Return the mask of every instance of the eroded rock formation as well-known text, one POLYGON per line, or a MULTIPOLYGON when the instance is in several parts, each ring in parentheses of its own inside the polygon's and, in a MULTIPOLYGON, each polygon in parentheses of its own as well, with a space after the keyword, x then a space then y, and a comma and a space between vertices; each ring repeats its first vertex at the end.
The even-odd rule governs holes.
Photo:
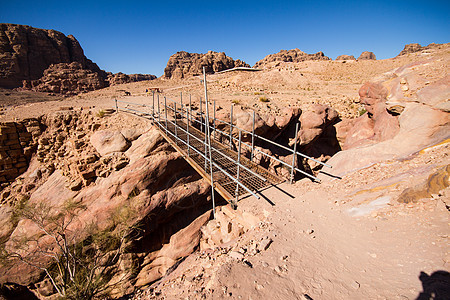
POLYGON ((62 33, 54 30, 39 29, 24 25, 8 24, 0 24, 0 87, 15 88, 22 87, 39 91, 66 94, 73 94, 102 88, 111 85, 130 82, 155 79, 155 75, 132 74, 134 75, 116 74, 108 74, 85 56, 82 48, 74 36, 70 35, 66 36, 62 33))
POLYGON ((337 57, 336 60, 356 60, 354 56, 352 55, 341 55, 337 57))
POLYGON ((193 76, 201 74, 204 66, 205 70, 209 74, 237 67, 250 67, 249 65, 239 59, 235 60, 228 56, 223 52, 208 51, 206 54, 190 53, 184 51, 180 51, 171 56, 164 71, 164 77, 178 79, 188 76, 193 76))
POLYGON ((406 55, 406 54, 419 52, 425 50, 441 47, 440 46, 444 44, 441 44, 431 43, 427 46, 421 46, 420 44, 416 43, 411 43, 413 44, 408 44, 404 46, 404 49, 396 56, 398 57, 399 56, 406 55))
POLYGON ((362 52, 360 56, 359 55, 358 60, 376 60, 376 57, 374 53, 373 52, 365 51, 363 52, 362 52))
POLYGON ((318 52, 314 54, 308 54, 296 48, 297 49, 286 50, 282 50, 277 53, 268 55, 264 58, 256 63, 254 66, 256 68, 264 67, 263 66, 272 62, 301 62, 309 60, 330 60, 330 57, 325 56, 323 52, 318 52))

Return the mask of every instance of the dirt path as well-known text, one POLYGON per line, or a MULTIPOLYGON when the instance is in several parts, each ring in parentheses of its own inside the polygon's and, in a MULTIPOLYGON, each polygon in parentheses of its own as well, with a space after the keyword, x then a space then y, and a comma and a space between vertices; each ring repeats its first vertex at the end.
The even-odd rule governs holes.
POLYGON ((240 200, 238 210, 257 216, 262 220, 259 226, 245 234, 240 239, 213 250, 194 254, 185 260, 176 271, 161 281, 156 287, 136 296, 136 299, 243 299, 416 299, 425 287, 430 288, 432 284, 424 278, 438 271, 449 271, 450 258, 448 245, 449 221, 450 188, 446 188, 432 198, 423 199, 417 203, 404 204, 395 201, 404 188, 421 182, 436 170, 450 163, 450 144, 446 143, 421 152, 404 162, 395 161, 375 165, 340 179, 318 184, 303 180, 293 185, 285 184, 265 190, 261 193, 274 204, 251 197, 240 200), (265 251, 260 244, 267 240, 271 240, 265 251))

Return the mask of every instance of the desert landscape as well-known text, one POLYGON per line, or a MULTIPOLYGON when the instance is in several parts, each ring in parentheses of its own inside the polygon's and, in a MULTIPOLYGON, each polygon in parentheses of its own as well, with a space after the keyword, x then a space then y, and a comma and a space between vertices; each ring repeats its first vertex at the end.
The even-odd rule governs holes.
MULTIPOLYGON (((449 209, 450 205, 450 109, 449 44, 407 45, 396 57, 378 60, 373 52, 365 51, 357 58, 346 52, 333 61, 322 52, 308 54, 298 49, 282 50, 262 58, 253 66, 222 52, 192 53, 181 51, 170 56, 162 76, 105 72, 86 57, 76 38, 54 30, 39 29, 24 25, 0 24, 0 238, 1 242, 0 299, 306 299, 450 299, 449 209), (232 120, 237 127, 250 130, 254 112, 257 120, 255 132, 292 149, 296 140, 297 151, 333 166, 326 169, 314 161, 297 158, 297 167, 321 179, 320 184, 296 172, 294 184, 289 184, 289 173, 277 161, 256 156, 255 161, 286 181, 258 192, 263 196, 259 200, 250 195, 240 198, 235 209, 217 194, 213 219, 210 186, 163 137, 151 120, 115 108, 115 100, 150 105, 156 96, 179 100, 197 113, 204 104, 203 67, 206 72, 209 102, 215 105, 217 120, 232 120), (300 130, 295 138, 296 123, 300 130)), ((257 148, 284 161, 293 161, 293 155, 275 151, 261 142, 257 148)))

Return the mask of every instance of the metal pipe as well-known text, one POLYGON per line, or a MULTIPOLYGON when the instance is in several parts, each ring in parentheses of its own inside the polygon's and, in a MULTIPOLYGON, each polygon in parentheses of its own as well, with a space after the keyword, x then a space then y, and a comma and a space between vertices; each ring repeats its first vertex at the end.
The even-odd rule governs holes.
POLYGON ((203 125, 202 110, 202 97, 198 97, 200 98, 199 110, 200 108, 200 131, 203 132, 203 125))
POLYGON ((186 124, 187 123, 186 129, 187 133, 187 146, 188 158, 190 155, 190 146, 189 139, 190 141, 189 136, 190 136, 189 131, 189 111, 191 109, 189 106, 189 110, 187 108, 186 110, 187 120, 186 124))
MULTIPOLYGON (((176 103, 174 103, 174 114, 175 130, 175 136, 177 136, 177 126, 178 128, 177 123, 177 119, 176 112, 177 114, 176 109, 176 103)), ((177 142, 176 143, 177 145, 177 142)))
POLYGON ((251 150, 250 161, 253 161, 254 150, 255 142, 255 137, 254 133, 255 129, 255 111, 253 111, 253 115, 252 132, 252 143, 251 150))
POLYGON ((293 154, 292 165, 290 177, 290 184, 292 184, 294 176, 294 170, 296 157, 297 141, 298 137, 298 133, 299 125, 297 121, 296 126, 295 132, 294 145, 294 149, 293 154))
MULTIPOLYGON (((255 134, 255 138, 257 138, 272 144, 274 145, 290 152, 293 152, 293 149, 287 147, 277 143, 273 141, 263 137, 255 134)), ((315 162, 327 167, 332 168, 332 166, 327 164, 308 156, 298 152, 297 155, 299 155, 310 160, 315 161, 315 162)), ((227 125, 229 125, 231 124, 227 122, 219 119, 216 120, 227 125)), ((248 130, 237 128, 240 130, 246 133, 251 134, 251 132, 247 131, 248 130)), ((235 139, 234 137, 233 140, 237 141, 236 137, 235 139)))
MULTIPOLYGON (((253 175, 257 177, 263 181, 267 181, 267 179, 256 173, 254 171, 242 164, 240 164, 240 167, 243 168, 253 175)), ((216 149, 212 148, 212 151, 219 154, 223 157, 227 159, 233 163, 236 163, 236 161, 230 157, 216 149)), ((193 134, 190 132, 188 132, 181 127, 179 129, 185 133, 190 135, 189 136, 193 138, 202 144, 204 144, 204 141, 197 137, 193 134)), ((174 125, 174 122, 173 122, 169 120, 168 122, 174 125)), ((191 148, 195 149, 194 145, 193 147, 192 145, 191 148)))
POLYGON ((158 120, 159 124, 161 122, 160 111, 160 104, 159 93, 157 94, 158 108, 158 120))
POLYGON ((207 128, 205 129, 205 133, 208 137, 209 154, 210 168, 211 183, 212 189, 212 193, 213 213, 213 217, 215 220, 215 207, 214 186, 214 181, 212 165, 212 161, 211 142, 210 130, 209 121, 209 111, 208 98, 207 87, 206 74, 205 67, 203 67, 204 84, 205 96, 206 110, 206 114, 205 125, 207 125, 207 128))
MULTIPOLYGON (((212 161, 210 161, 217 169, 223 173, 228 177, 235 182, 236 182, 244 189, 256 198, 259 199, 260 199, 260 197, 243 184, 239 182, 231 175, 223 169, 216 163, 212 161)), ((201 151, 199 151, 194 147, 192 147, 192 151, 193 149, 198 154, 203 157, 203 158, 208 159, 201 151)), ((184 140, 180 139, 180 141, 185 144, 187 143, 184 140)), ((169 131, 168 133, 173 136, 175 135, 169 131)))
POLYGON ((216 123, 215 124, 216 116, 216 102, 214 99, 213 106, 213 126, 214 140, 216 140, 216 129, 215 131, 216 123))
POLYGON ((154 119, 155 107, 155 91, 152 91, 152 115, 154 119))
POLYGON ((168 129, 168 127, 167 120, 168 122, 167 111, 167 100, 165 96, 164 95, 164 99, 165 113, 165 128, 167 133, 168 129))
MULTIPOLYGON (((239 183, 240 168, 240 164, 241 148, 241 131, 239 131, 239 135, 238 150, 237 168, 237 173, 236 178, 239 183)), ((236 198, 236 202, 237 204, 238 196, 239 187, 237 184, 236 186, 235 194, 236 198)))
POLYGON ((230 149, 232 149, 232 139, 233 123, 233 104, 231 105, 230 114, 230 135, 229 133, 230 139, 230 149))

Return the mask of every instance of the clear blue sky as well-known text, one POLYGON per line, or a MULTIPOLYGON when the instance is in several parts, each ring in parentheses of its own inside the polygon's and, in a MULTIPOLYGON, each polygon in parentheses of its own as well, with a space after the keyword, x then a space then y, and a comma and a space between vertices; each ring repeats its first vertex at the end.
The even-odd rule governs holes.
POLYGON ((378 59, 394 57, 402 50, 405 44, 416 42, 425 45, 432 43, 448 43, 450 35, 450 1, 383 0, 375 1, 264 1, 172 1, 168 0, 150 1, 75 1, 0 0, 0 22, 29 25, 37 28, 54 29, 75 36, 81 44, 86 55, 106 71, 162 75, 169 57, 177 51, 204 53, 210 50, 223 52, 235 59, 241 59, 252 65, 267 55, 283 49, 297 48, 310 54, 321 51, 333 59, 342 54, 350 54, 356 57, 366 50, 374 52, 378 59))

